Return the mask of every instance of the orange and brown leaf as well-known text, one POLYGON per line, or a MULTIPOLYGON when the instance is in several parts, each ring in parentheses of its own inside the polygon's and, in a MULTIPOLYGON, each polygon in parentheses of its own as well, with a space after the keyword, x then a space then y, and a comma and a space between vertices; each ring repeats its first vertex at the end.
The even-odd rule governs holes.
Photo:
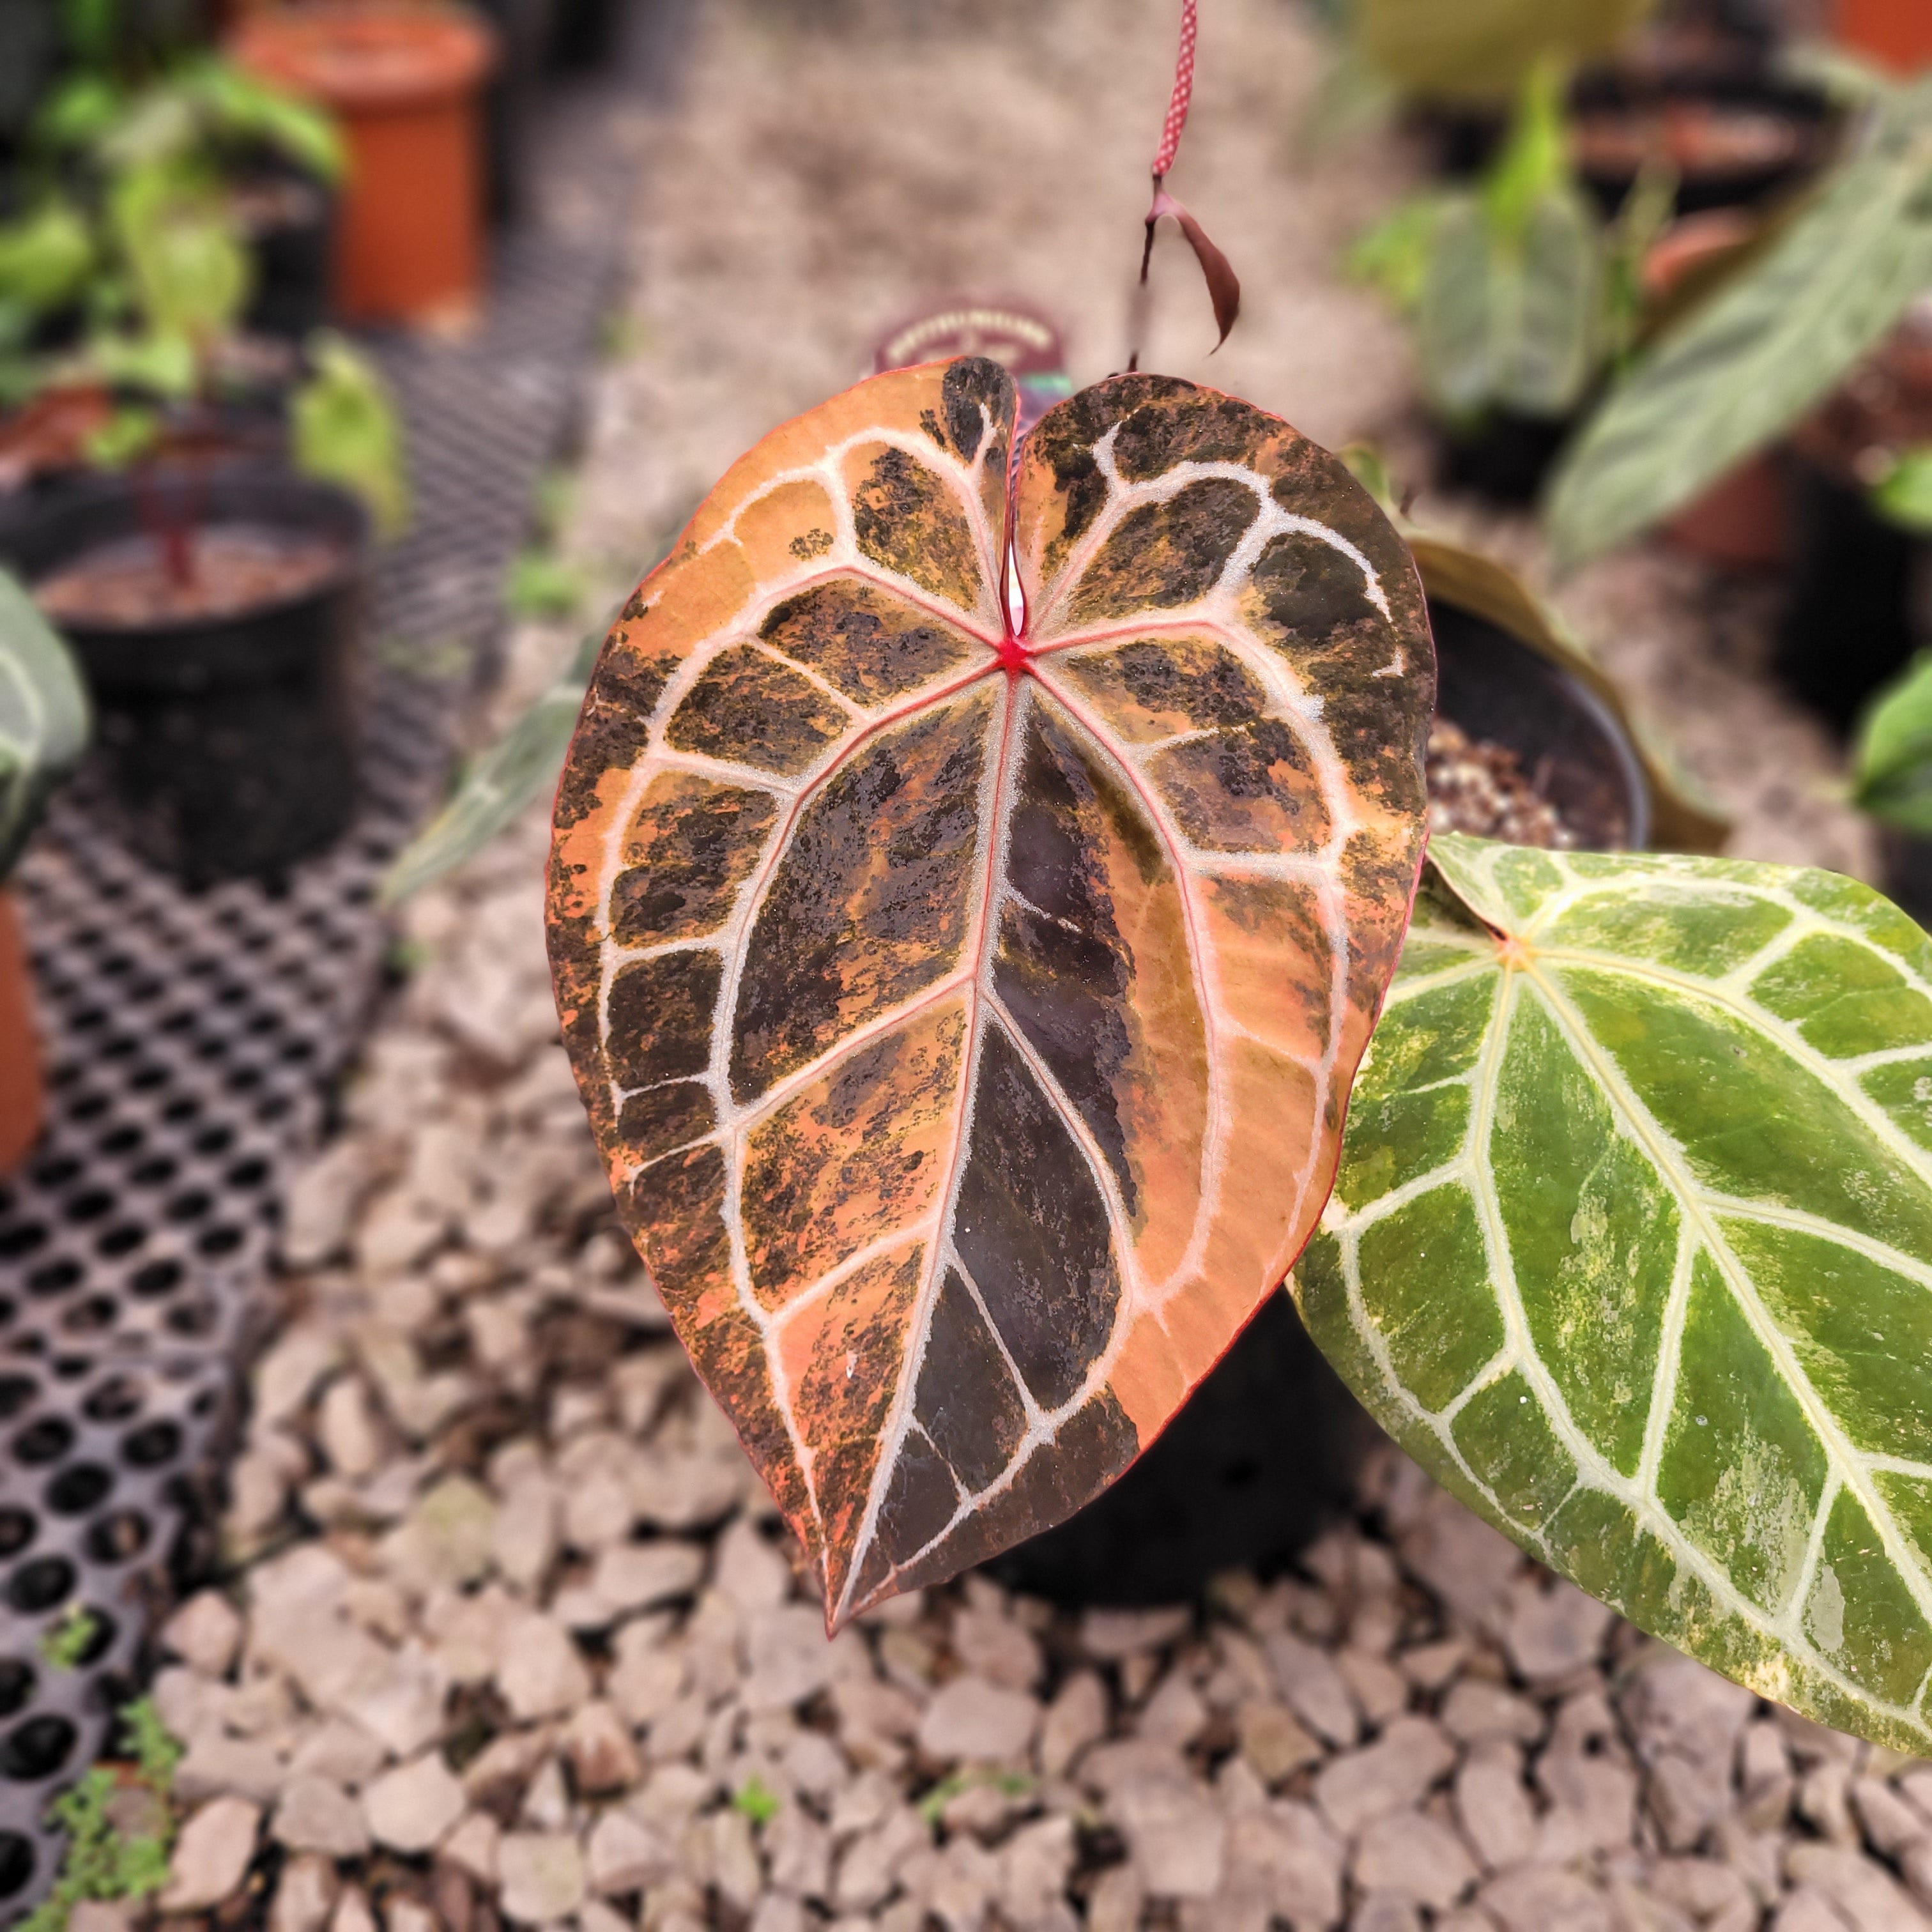
POLYGON ((1434 670, 1420 592, 1400 539, 1337 460, 1250 405, 1165 378, 1113 378, 1052 411, 1010 466, 1014 392, 995 364, 969 358, 877 376, 773 434, 727 474, 668 562, 638 586, 600 658, 556 802, 549 912, 554 972, 566 1039, 627 1222, 682 1339, 819 1570, 832 1624, 890 1593, 949 1576, 1062 1519, 1102 1490, 1152 1439, 1294 1262, 1331 1186, 1348 1089, 1396 962, 1423 843, 1422 746, 1434 670), (1010 624, 1009 555, 1028 616, 1010 624))

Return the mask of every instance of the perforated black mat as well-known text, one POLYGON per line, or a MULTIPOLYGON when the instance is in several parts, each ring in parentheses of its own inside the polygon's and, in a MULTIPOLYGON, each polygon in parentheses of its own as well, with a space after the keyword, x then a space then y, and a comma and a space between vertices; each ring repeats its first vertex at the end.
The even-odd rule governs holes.
MULTIPOLYGON (((567 438, 616 268, 614 243, 529 234, 501 248, 487 326, 456 346, 399 338, 374 341, 408 423, 416 524, 380 566, 370 641, 378 666, 365 746, 363 805, 351 832, 331 854, 298 868, 280 892, 235 882, 192 896, 116 844, 104 823, 71 799, 56 809, 17 876, 50 1084, 46 1134, 22 1172, 0 1186, 0 1918, 12 1918, 51 1882, 59 1846, 41 1823, 48 1800, 100 1751, 114 1708, 132 1693, 154 1616, 207 1557, 208 1482, 233 1427, 238 1363, 272 1317, 268 1267, 281 1193, 321 1129, 329 1087, 352 1051, 380 985, 386 934, 373 902, 380 873, 439 790, 466 702, 493 656, 506 566, 527 529, 535 482, 567 438), (56 1668, 42 1646, 80 1607, 91 1613, 94 1637, 76 1668, 56 1668)), ((564 165, 594 178, 598 128, 620 104, 609 83, 572 106, 564 165)), ((606 238, 620 232, 626 172, 605 154, 606 238)))

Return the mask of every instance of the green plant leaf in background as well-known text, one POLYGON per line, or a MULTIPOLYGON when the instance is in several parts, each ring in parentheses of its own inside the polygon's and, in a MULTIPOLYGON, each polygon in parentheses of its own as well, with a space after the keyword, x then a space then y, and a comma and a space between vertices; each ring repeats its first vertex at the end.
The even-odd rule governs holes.
POLYGON ((302 473, 344 487, 364 502, 379 536, 393 539, 407 527, 410 513, 400 420, 387 388, 371 362, 334 331, 317 331, 305 344, 311 374, 293 392, 290 406, 290 452, 293 463, 302 473))
POLYGON ((1479 188, 1444 200, 1427 232, 1418 298, 1418 346, 1424 381, 1438 406, 1454 418, 1496 406, 1533 416, 1561 417, 1578 401, 1598 370, 1605 340, 1605 248, 1603 226, 1576 183, 1568 157, 1562 74, 1546 62, 1523 84, 1506 143, 1479 188))
POLYGON ((1820 872, 1695 857, 1546 854, 1448 836, 1432 844, 1430 884, 1354 1095, 1340 1178, 1322 1231, 1297 1266, 1296 1294, 1312 1334, 1387 1429, 1443 1482, 1550 1567, 1714 1669, 1824 1722, 1912 1754, 1932 1748, 1932 940, 1864 886, 1820 872))
POLYGON ((1568 67, 1611 53, 1651 10, 1651 0, 1355 0, 1356 30, 1363 50, 1376 68, 1404 92, 1425 98, 1492 100, 1511 92, 1539 62, 1553 56, 1568 67))
POLYGON ((89 712, 84 690, 65 644, 50 628, 25 590, 7 572, 0 570, 0 882, 9 874, 52 787, 77 760, 89 734, 89 712))
POLYGON ((1882 517, 1918 536, 1932 536, 1932 447, 1907 449, 1869 492, 1873 506, 1882 517))
POLYGON ((1922 652, 1898 679, 1878 694, 1862 721, 1852 762, 1852 802, 1870 814, 1914 836, 1932 838, 1932 652, 1922 652))
POLYGON ((16 304, 33 316, 47 314, 77 297, 94 259, 94 244, 86 218, 72 202, 56 195, 44 200, 33 212, 0 225, 0 301, 16 304))
POLYGON ((133 275, 140 310, 150 328, 158 334, 203 344, 228 332, 238 318, 250 293, 253 268, 225 196, 218 188, 168 164, 134 169, 114 185, 110 218, 133 275))
POLYGON ((1546 511, 1558 563, 1567 568, 1610 548, 1694 499, 1741 460, 1775 439, 1827 394, 1894 323, 1912 298, 1932 284, 1932 79, 1888 95, 1876 110, 1864 145, 1768 250, 1640 356, 1567 450, 1552 480, 1546 511))
POLYGON ((567 667, 505 734, 479 757, 445 806, 399 854, 384 881, 381 898, 392 905, 470 858, 490 842, 538 796, 555 785, 604 634, 602 628, 584 637, 567 667))

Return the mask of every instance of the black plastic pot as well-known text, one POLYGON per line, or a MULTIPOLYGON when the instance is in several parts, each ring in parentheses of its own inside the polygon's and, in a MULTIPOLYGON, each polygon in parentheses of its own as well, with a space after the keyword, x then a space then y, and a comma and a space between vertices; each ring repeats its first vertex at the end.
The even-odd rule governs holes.
POLYGON ((1356 1469, 1378 1431, 1309 1339, 1286 1293, 1272 1295, 1152 1447, 1114 1485, 1066 1522, 1010 1550, 985 1567, 1004 1586, 1070 1606, 1146 1606, 1192 1600, 1217 1574, 1238 1568, 1277 1574, 1352 1502, 1356 1469))
POLYGON ((1793 537, 1790 593, 1776 643, 1775 668, 1796 697, 1841 734, 1848 734, 1872 695, 1908 662, 1923 634, 1914 604, 1928 549, 1924 542, 1875 513, 1863 488, 1841 479, 1800 454, 1792 463, 1793 537))
POLYGON ((1472 737, 1502 745, 1516 753, 1522 769, 1586 848, 1641 849, 1650 837, 1649 793, 1640 764, 1621 724, 1599 698, 1576 678, 1497 625, 1452 604, 1432 599, 1430 608, 1438 658, 1437 715, 1454 722, 1472 737))
POLYGON ((265 162, 239 188, 243 230, 255 260, 256 286, 245 319, 248 328, 299 341, 328 321, 330 263, 333 244, 336 198, 329 187, 292 167, 265 162))
POLYGON ((1440 426, 1442 482, 1449 487, 1471 490, 1499 504, 1522 506, 1535 502, 1558 454, 1574 425, 1575 416, 1554 418, 1527 416, 1504 410, 1492 410, 1466 427, 1440 426))
MULTIPOLYGON (((1679 163, 1676 206, 1678 214, 1757 206, 1798 184, 1827 159, 1832 142, 1832 106, 1822 89, 1762 72, 1637 74, 1620 69, 1603 69, 1581 76, 1570 92, 1570 111, 1580 123, 1596 115, 1612 119, 1706 112, 1715 116, 1747 115, 1775 122, 1785 137, 1785 152, 1777 157, 1731 158, 1713 150, 1707 160, 1679 163)), ((1607 216, 1618 209, 1636 178, 1635 164, 1593 164, 1585 147, 1580 154, 1579 175, 1607 216)), ((1579 127, 1580 144, 1587 140, 1587 125, 1579 127)))
MULTIPOLYGON (((279 470, 235 467, 185 483, 177 476, 151 487, 193 491, 192 511, 200 527, 242 524, 322 536, 341 546, 341 564, 319 588, 230 617, 110 628, 66 625, 98 710, 95 760, 119 829, 131 847, 195 886, 236 875, 279 880, 295 862, 329 847, 347 827, 356 806, 357 688, 367 550, 366 517, 346 494, 279 470)), ((65 490, 0 530, 0 552, 30 585, 96 547, 142 534, 145 507, 128 480, 103 477, 65 490)))

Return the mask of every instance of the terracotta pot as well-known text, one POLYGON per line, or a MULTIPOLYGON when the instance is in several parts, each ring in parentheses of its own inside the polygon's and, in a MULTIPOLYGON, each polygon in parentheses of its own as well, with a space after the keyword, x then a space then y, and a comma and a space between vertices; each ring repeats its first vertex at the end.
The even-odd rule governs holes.
POLYGON ((43 1090, 40 1063, 32 1007, 27 956, 12 902, 7 893, 0 891, 0 1176, 11 1172, 36 1142, 42 1123, 43 1090))
POLYGON ((1932 63, 1932 7, 1924 0, 1837 0, 1836 34, 1841 44, 1868 55, 1898 72, 1912 73, 1932 63))
MULTIPOLYGON (((1764 451, 1748 458, 1662 525, 1662 535, 1672 547, 1722 570, 1743 574, 1773 574, 1784 568, 1790 553, 1792 520, 1785 467, 1776 451, 1764 451)), ((1750 245, 1759 231, 1757 223, 1736 209, 1718 209, 1695 214, 1672 223, 1656 241, 1643 263, 1643 291, 1656 326, 1666 326, 1713 286, 1731 261, 1750 245)))
POLYGON ((476 302, 482 272, 483 172, 479 94, 496 57, 496 41, 486 22, 455 7, 331 4, 260 13, 242 26, 232 43, 234 56, 253 72, 329 107, 342 121, 350 159, 334 248, 334 307, 347 320, 424 320, 459 314, 476 302))

